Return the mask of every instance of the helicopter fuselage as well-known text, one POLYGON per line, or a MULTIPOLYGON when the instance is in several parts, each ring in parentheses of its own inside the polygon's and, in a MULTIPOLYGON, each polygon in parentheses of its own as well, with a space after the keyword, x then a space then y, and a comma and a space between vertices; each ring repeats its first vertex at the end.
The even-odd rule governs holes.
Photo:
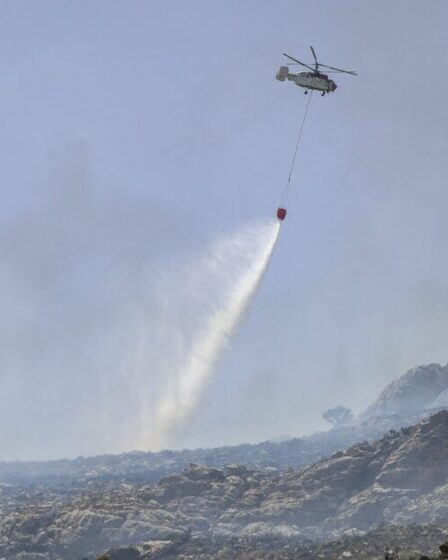
POLYGON ((280 81, 285 81, 286 79, 295 83, 295 84, 308 90, 317 90, 326 93, 333 92, 337 87, 336 83, 333 80, 329 79, 327 75, 317 72, 308 72, 290 73, 288 67, 282 66, 277 73, 276 79, 280 81))

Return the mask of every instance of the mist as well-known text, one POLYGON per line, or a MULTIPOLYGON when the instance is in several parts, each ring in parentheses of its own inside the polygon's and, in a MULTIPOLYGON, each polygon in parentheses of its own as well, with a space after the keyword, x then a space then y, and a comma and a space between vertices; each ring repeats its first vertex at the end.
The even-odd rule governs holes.
POLYGON ((86 147, 78 144, 69 147, 59 155, 59 162, 37 194, 7 225, 8 233, 1 245, 3 291, 9 295, 2 301, 3 330, 5 345, 1 396, 3 438, 13 458, 118 452, 133 449, 158 449, 176 441, 176 435, 186 429, 200 402, 216 362, 242 318, 268 264, 280 227, 274 219, 242 226, 239 231, 224 234, 206 243, 192 239, 181 254, 170 247, 182 232, 161 209, 155 210, 147 201, 120 196, 118 190, 108 192, 97 185, 90 154, 86 147))

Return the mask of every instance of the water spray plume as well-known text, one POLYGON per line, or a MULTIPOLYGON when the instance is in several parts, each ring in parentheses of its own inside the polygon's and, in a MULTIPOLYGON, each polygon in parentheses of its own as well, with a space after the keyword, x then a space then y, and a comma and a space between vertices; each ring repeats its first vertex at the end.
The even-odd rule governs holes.
POLYGON ((188 419, 196 408, 213 371, 218 359, 228 340, 234 333, 258 287, 268 266, 280 229, 280 221, 271 221, 259 225, 250 227, 218 243, 214 248, 206 263, 206 268, 216 277, 230 275, 231 283, 226 286, 225 292, 205 320, 193 341, 189 352, 178 374, 176 385, 161 399, 156 407, 155 427, 156 439, 153 445, 160 448, 168 443, 171 437, 188 419))

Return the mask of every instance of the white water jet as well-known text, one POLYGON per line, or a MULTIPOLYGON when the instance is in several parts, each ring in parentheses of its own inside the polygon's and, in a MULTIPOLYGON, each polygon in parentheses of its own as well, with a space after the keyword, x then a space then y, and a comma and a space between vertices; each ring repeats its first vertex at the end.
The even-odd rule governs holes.
POLYGON ((267 268, 278 237, 280 225, 276 220, 250 226, 232 236, 219 241, 212 249, 209 255, 190 265, 190 274, 180 275, 180 281, 188 282, 188 278, 193 279, 190 289, 206 290, 202 297, 213 298, 212 305, 208 305, 203 323, 194 336, 187 350, 183 349, 181 360, 174 358, 172 363, 177 365, 176 379, 159 400, 155 409, 154 435, 151 439, 152 447, 159 448, 166 444, 179 427, 184 425, 198 405, 205 388, 210 379, 215 365, 230 336, 234 333, 259 285, 267 268), (194 278, 200 278, 199 285, 194 287, 194 278))

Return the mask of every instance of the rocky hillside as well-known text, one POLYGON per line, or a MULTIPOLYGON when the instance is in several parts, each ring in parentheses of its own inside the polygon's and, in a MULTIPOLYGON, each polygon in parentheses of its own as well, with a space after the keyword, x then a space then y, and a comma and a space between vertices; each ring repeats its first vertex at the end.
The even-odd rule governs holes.
POLYGON ((442 393, 448 389, 448 365, 444 367, 438 364, 431 364, 420 366, 412 369, 388 385, 361 416, 363 420, 367 418, 386 416, 402 412, 421 411, 439 406, 444 407, 444 400, 438 400, 442 393))
POLYGON ((74 559, 111 546, 123 546, 156 539, 161 541, 160 548, 168 541, 181 548, 192 539, 220 540, 234 538, 239 542, 288 540, 291 544, 301 542, 308 538, 328 539, 352 532, 367 531, 382 523, 403 525, 429 523, 443 526, 448 520, 448 411, 442 411, 414 426, 388 435, 373 443, 359 443, 305 469, 293 469, 276 474, 236 465, 219 468, 189 464, 182 473, 163 478, 156 484, 95 479, 80 487, 69 484, 62 488, 47 488, 43 485, 28 487, 3 485, 1 494, 0 557, 34 560, 74 559), (25 551, 43 556, 14 556, 25 551))
POLYGON ((448 530, 432 525, 415 525, 403 527, 385 524, 369 532, 353 532, 345 534, 339 539, 326 542, 296 540, 292 538, 278 537, 274 539, 222 538, 187 535, 182 539, 151 540, 132 547, 117 547, 107 550, 94 560, 190 560, 194 559, 207 560, 288 560, 315 560, 321 558, 328 560, 384 560, 384 553, 386 549, 390 551, 399 551, 401 560, 414 560, 422 556, 439 560, 446 560, 447 556, 440 553, 441 545, 448 538, 448 530))
POLYGON ((222 467, 230 463, 242 463, 253 469, 271 471, 304 467, 316 462, 359 441, 372 441, 379 438, 390 430, 396 430, 414 424, 426 416, 429 412, 412 411, 381 417, 369 418, 351 425, 334 428, 325 432, 319 432, 307 437, 295 438, 278 442, 264 442, 257 444, 246 444, 205 449, 175 451, 167 450, 158 453, 148 452, 134 452, 117 455, 106 455, 68 460, 62 460, 35 462, 0 462, 0 483, 24 486, 44 484, 46 488, 65 488, 69 486, 78 487, 96 481, 106 482, 111 481, 138 483, 156 482, 166 476, 182 471, 187 463, 195 463, 218 467, 222 467))
POLYGON ((398 430, 416 423, 426 416, 448 406, 448 368, 433 364, 415 368, 387 386, 378 398, 356 422, 306 437, 206 449, 174 451, 166 450, 158 453, 146 452, 134 452, 117 455, 107 455, 69 460, 33 462, 0 462, 0 484, 27 485, 43 484, 48 488, 66 487, 70 485, 78 486, 94 481, 147 482, 156 482, 164 477, 181 471, 187 463, 195 463, 218 467, 237 462, 258 470, 269 469, 283 470, 292 467, 297 468, 307 466, 327 457, 336 451, 345 449, 359 441, 375 441, 390 430, 398 430))

